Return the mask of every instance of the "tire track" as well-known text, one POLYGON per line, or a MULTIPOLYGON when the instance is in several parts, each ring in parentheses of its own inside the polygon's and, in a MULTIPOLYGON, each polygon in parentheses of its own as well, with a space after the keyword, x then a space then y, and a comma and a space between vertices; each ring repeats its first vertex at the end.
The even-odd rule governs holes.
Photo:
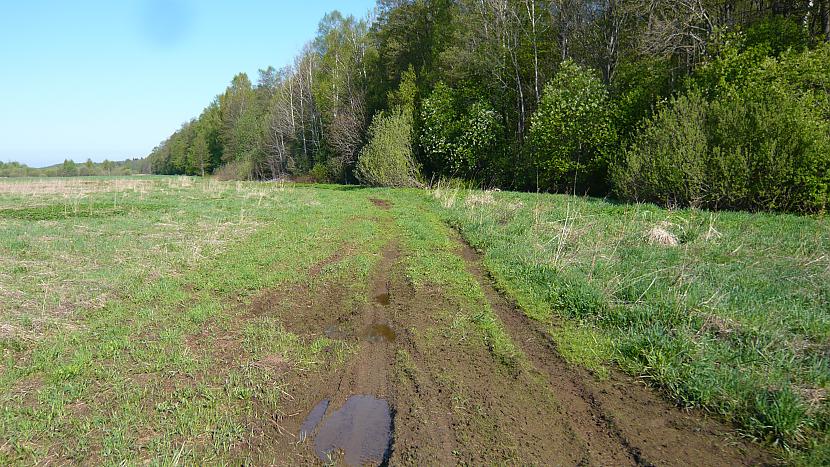
POLYGON ((647 388, 613 369, 609 381, 598 381, 587 371, 569 364, 558 352, 556 345, 542 324, 531 320, 496 290, 492 280, 483 267, 479 254, 458 237, 461 255, 465 261, 469 272, 476 277, 494 312, 501 320, 510 336, 527 356, 534 370, 545 377, 573 429, 588 446, 590 465, 768 465, 773 457, 759 447, 735 438, 729 429, 718 422, 678 410, 647 388))

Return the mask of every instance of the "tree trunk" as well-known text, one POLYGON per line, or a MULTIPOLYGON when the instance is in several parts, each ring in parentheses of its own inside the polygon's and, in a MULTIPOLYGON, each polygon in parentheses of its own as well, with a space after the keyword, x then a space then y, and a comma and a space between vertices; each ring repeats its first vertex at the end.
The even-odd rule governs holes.
POLYGON ((824 36, 825 42, 830 42, 830 0, 822 0, 821 13, 822 29, 824 36))

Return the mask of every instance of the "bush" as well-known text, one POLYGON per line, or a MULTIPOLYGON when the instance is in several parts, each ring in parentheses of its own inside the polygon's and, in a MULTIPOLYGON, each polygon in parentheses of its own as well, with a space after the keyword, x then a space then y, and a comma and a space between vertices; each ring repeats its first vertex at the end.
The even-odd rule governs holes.
POLYGON ((231 180, 246 180, 250 179, 251 167, 248 160, 235 160, 226 163, 215 169, 214 174, 218 180, 226 181, 231 180))
MULTIPOLYGON (((660 108, 635 137, 631 146, 612 171, 614 191, 623 198, 669 204, 718 208, 807 212, 821 212, 827 208, 830 189, 830 131, 827 84, 830 80, 830 70, 820 64, 829 52, 826 46, 815 51, 786 54, 779 59, 767 58, 754 68, 717 64, 704 68, 705 82, 718 82, 717 88, 709 100, 694 88, 660 108)), ((732 64, 744 64, 756 60, 732 54, 726 58, 732 64)))
POLYGON ((595 73, 568 60, 562 63, 560 69, 550 83, 546 85, 539 107, 532 117, 529 135, 533 155, 539 175, 540 188, 552 190, 577 189, 589 188, 594 191, 602 191, 606 176, 606 156, 610 151, 616 138, 611 121, 607 89, 595 73))
POLYGON ((316 162, 312 168, 308 173, 308 177, 316 183, 326 183, 331 181, 331 173, 329 167, 326 163, 320 162, 316 162))
POLYGON ((691 92, 672 100, 659 108, 656 113, 636 136, 632 145, 626 152, 621 164, 611 168, 611 177, 616 193, 623 198, 640 201, 652 201, 667 205, 677 204, 686 205, 699 204, 703 188, 705 167, 708 149, 707 137, 705 133, 706 101, 698 92, 691 92))
POLYGON ((412 154, 412 118, 411 113, 400 109, 387 114, 381 113, 376 115, 369 129, 369 142, 360 152, 356 169, 356 176, 361 183, 371 186, 400 187, 420 186, 419 173, 412 154))
POLYGON ((465 105, 462 99, 457 98, 452 89, 442 83, 438 83, 430 95, 423 102, 421 112, 421 121, 420 146, 431 171, 444 175, 472 177, 478 175, 490 156, 497 152, 503 130, 498 115, 487 102, 473 97, 471 105, 465 105))

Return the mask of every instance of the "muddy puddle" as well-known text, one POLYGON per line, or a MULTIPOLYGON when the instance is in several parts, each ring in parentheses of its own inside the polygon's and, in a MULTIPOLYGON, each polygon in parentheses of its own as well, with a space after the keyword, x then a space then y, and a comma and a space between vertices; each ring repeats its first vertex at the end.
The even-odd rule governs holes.
MULTIPOLYGON (((342 407, 331 414, 323 423, 314 439, 314 450, 320 460, 327 463, 341 458, 345 464, 354 466, 365 465, 379 465, 387 462, 391 453, 392 439, 392 413, 388 403, 384 400, 366 395, 354 395, 349 398, 342 407)), ((315 406, 304 422, 300 432, 300 439, 306 439, 312 435, 317 425, 321 422, 329 404, 329 400, 323 400, 315 406)))
POLYGON ((303 422, 300 429, 299 436, 300 440, 303 441, 309 437, 313 433, 317 426, 322 420, 328 407, 330 402, 328 399, 324 399, 315 406, 303 422))
POLYGON ((388 325, 376 323, 371 325, 364 331, 363 336, 367 341, 374 343, 388 342, 391 343, 395 342, 396 338, 396 333, 388 325))

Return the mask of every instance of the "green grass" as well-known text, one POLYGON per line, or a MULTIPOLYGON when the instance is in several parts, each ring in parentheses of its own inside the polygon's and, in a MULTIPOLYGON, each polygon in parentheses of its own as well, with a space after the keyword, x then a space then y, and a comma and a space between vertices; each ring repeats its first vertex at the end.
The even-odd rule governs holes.
POLYGON ((601 367, 616 363, 632 374, 641 375, 682 405, 703 407, 737 423, 750 436, 794 451, 794 457, 826 455, 830 436, 830 222, 827 218, 689 210, 669 211, 649 205, 619 205, 595 199, 564 196, 471 191, 443 188, 433 192, 446 220, 458 228, 472 245, 485 253, 485 262, 496 278, 500 288, 515 299, 527 315, 551 326, 551 332, 565 358, 602 372, 601 367), (677 246, 650 243, 649 232, 658 226, 677 236, 677 246))
MULTIPOLYGON (((234 184, 155 178, 144 194, 118 193, 123 198, 143 196, 145 200, 162 202, 168 208, 134 211, 128 216, 86 216, 39 219, 29 216, 14 217, 0 229, 0 247, 5 251, 2 274, 9 278, 0 347, 3 357, 0 378, 0 463, 47 461, 57 452, 70 459, 110 463, 161 460, 176 453, 181 462, 221 461, 243 437, 251 419, 263 416, 251 404, 252 399, 272 411, 278 408, 284 393, 278 378, 254 364, 268 355, 279 355, 300 372, 327 360, 342 361, 350 351, 348 344, 317 338, 309 340, 286 331, 274 317, 246 318, 244 305, 261 289, 309 283, 308 268, 332 253, 347 238, 373 237, 376 225, 351 219, 369 208, 348 199, 348 194, 314 190, 293 190, 278 185, 234 184), (236 363, 217 361, 222 335, 238 343, 236 363), (335 196, 347 209, 329 210, 335 196), (90 298, 91 292, 107 295, 99 302, 90 298), (34 274, 43 278, 27 285, 34 274), (26 237, 26 246, 15 248, 26 237)), ((383 239, 379 238, 361 244, 327 280, 338 277, 362 285, 383 239)), ((1 200, 21 211, 40 200, 1 200)), ((105 212, 107 204, 94 204, 105 212)))
MULTIPOLYGON (((400 243, 402 272, 418 293, 435 297, 448 316, 435 316, 438 325, 411 331, 421 346, 437 349, 484 345, 505 375, 517 375, 529 364, 491 308, 475 278, 467 270, 451 225, 481 252, 498 285, 530 317, 546 324, 564 357, 603 377, 613 365, 645 378, 680 404, 705 408, 737 423, 747 435, 792 451, 791 461, 817 465, 830 459, 830 407, 830 222, 824 218, 686 210, 668 211, 649 205, 617 205, 599 200, 559 196, 442 189, 435 192, 231 182, 174 177, 0 180, 0 464, 61 462, 96 463, 236 463, 247 458, 237 450, 251 425, 264 422, 284 404, 290 375, 342 366, 355 351, 353 343, 291 333, 280 313, 292 313, 291 304, 261 316, 251 314, 252 303, 265 290, 290 297, 297 288, 318 296, 336 285, 344 290, 343 306, 356 308, 366 302, 371 275, 384 246, 393 239, 400 243), (657 225, 677 236, 678 246, 651 245, 646 234, 657 225), (261 366, 276 355, 291 369, 285 376, 261 366), (310 269, 339 250, 349 252, 311 276, 310 269), (371 196, 393 201, 389 212, 372 205, 371 196)), ((419 372, 406 350, 395 354, 401 379, 419 372)), ((447 384, 463 402, 464 382, 446 373, 447 384)))
POLYGON ((411 211, 408 206, 429 206, 431 201, 418 191, 353 190, 342 187, 298 187, 257 183, 229 183, 174 177, 136 177, 125 179, 36 180, 0 182, 0 275, 4 307, 0 309, 0 464, 42 462, 119 463, 233 463, 251 454, 237 451, 251 426, 268 421, 294 389, 287 386, 290 375, 343 364, 355 349, 349 342, 297 335, 286 329, 279 313, 295 313, 290 307, 256 317, 248 311, 255 296, 266 289, 289 296, 297 286, 318 295, 334 284, 346 289, 345 306, 357 307, 367 299, 369 279, 383 245, 399 236, 408 278, 422 287, 443 287, 461 312, 452 339, 486 343, 496 359, 515 366, 517 352, 495 318, 474 278, 467 273, 449 229, 433 211, 411 211), (308 275, 312 267, 342 248, 349 250, 340 260, 321 269, 318 278, 308 275), (388 195, 396 202, 395 212, 389 214, 372 205, 367 197, 388 195), (291 370, 283 376, 258 364, 277 355, 291 370), (76 212, 67 197, 82 200, 76 212))

